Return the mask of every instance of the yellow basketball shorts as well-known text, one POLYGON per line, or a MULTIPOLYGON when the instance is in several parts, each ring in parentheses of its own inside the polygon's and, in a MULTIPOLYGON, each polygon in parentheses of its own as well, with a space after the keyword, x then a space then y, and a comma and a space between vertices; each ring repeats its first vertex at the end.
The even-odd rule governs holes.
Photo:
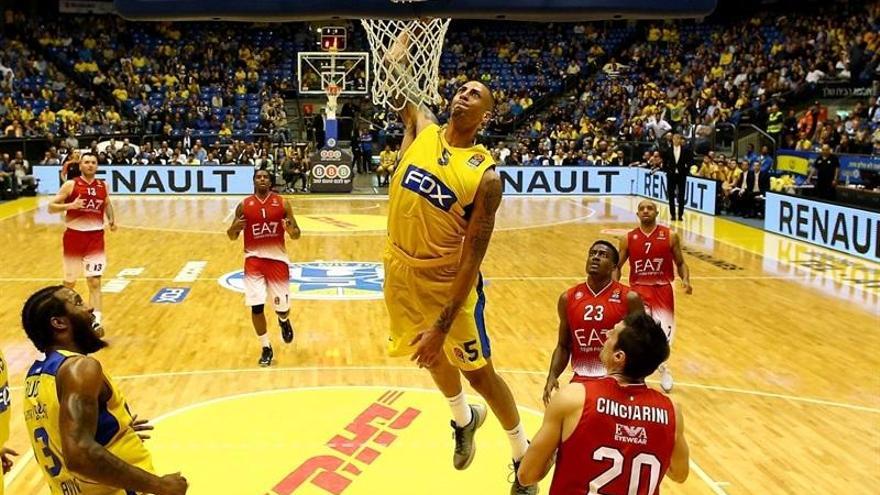
MULTIPOLYGON (((447 303, 450 289, 455 273, 453 266, 418 268, 410 266, 393 255, 386 254, 384 258, 385 277, 384 284, 384 297, 390 320, 390 333, 387 352, 394 357, 411 356, 417 347, 410 344, 419 333, 430 329, 447 303)), ((459 369, 467 371, 479 369, 486 365, 491 355, 491 350, 484 319, 485 298, 481 274, 455 319, 445 340, 444 352, 450 362, 459 369)))

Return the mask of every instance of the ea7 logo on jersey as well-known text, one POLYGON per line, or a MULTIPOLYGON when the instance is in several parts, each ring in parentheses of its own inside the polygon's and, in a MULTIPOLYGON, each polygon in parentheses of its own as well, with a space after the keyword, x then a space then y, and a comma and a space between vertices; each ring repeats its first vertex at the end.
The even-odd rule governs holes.
POLYGON ((635 271, 640 274, 647 273, 657 273, 661 272, 663 263, 663 258, 649 258, 642 260, 636 260, 634 264, 635 271))
POLYGON ((405 172, 402 184, 404 188, 412 191, 422 196, 426 199, 434 206, 444 211, 448 212, 457 201, 457 198, 452 190, 432 174, 414 165, 409 165, 405 172))
POLYGON ((263 222, 261 223, 255 223, 251 225, 252 233, 255 238, 260 238, 268 236, 272 236, 277 235, 278 231, 279 222, 263 222))
POLYGON ((88 199, 84 201, 83 210, 89 210, 100 211, 105 200, 97 199, 88 199))
POLYGON ((646 445, 648 439, 646 429, 641 426, 630 426, 617 423, 615 430, 615 440, 624 443, 646 445))

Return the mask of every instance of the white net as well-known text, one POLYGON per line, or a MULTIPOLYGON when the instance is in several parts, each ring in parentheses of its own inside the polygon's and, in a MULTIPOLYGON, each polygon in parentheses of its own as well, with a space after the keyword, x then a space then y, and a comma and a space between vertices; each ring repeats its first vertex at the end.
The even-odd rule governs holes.
POLYGON ((428 104, 438 104, 443 100, 438 91, 440 58, 446 32, 451 19, 427 19, 403 20, 365 19, 361 21, 367 33, 372 53, 373 80, 372 85, 372 99, 375 104, 389 107, 399 111, 409 102, 418 107, 428 104))

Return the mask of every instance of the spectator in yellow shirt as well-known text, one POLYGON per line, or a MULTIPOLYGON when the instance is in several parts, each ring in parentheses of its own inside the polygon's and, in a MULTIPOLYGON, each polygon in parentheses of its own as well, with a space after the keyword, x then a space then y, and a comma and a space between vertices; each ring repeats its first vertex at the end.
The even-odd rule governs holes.
POLYGON ((376 172, 377 174, 379 187, 387 186, 396 164, 397 158, 397 152, 392 150, 390 145, 386 145, 384 149, 380 154, 380 162, 376 172))

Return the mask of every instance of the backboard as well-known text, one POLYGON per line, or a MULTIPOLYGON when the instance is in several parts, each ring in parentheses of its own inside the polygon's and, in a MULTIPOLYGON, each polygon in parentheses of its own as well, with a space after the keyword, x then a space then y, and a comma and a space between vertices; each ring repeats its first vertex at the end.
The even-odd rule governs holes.
POLYGON ((362 96, 367 94, 370 86, 370 75, 369 53, 365 52, 299 52, 297 56, 298 92, 303 95, 325 95, 325 91, 328 85, 334 84, 340 87, 340 96, 362 96))

